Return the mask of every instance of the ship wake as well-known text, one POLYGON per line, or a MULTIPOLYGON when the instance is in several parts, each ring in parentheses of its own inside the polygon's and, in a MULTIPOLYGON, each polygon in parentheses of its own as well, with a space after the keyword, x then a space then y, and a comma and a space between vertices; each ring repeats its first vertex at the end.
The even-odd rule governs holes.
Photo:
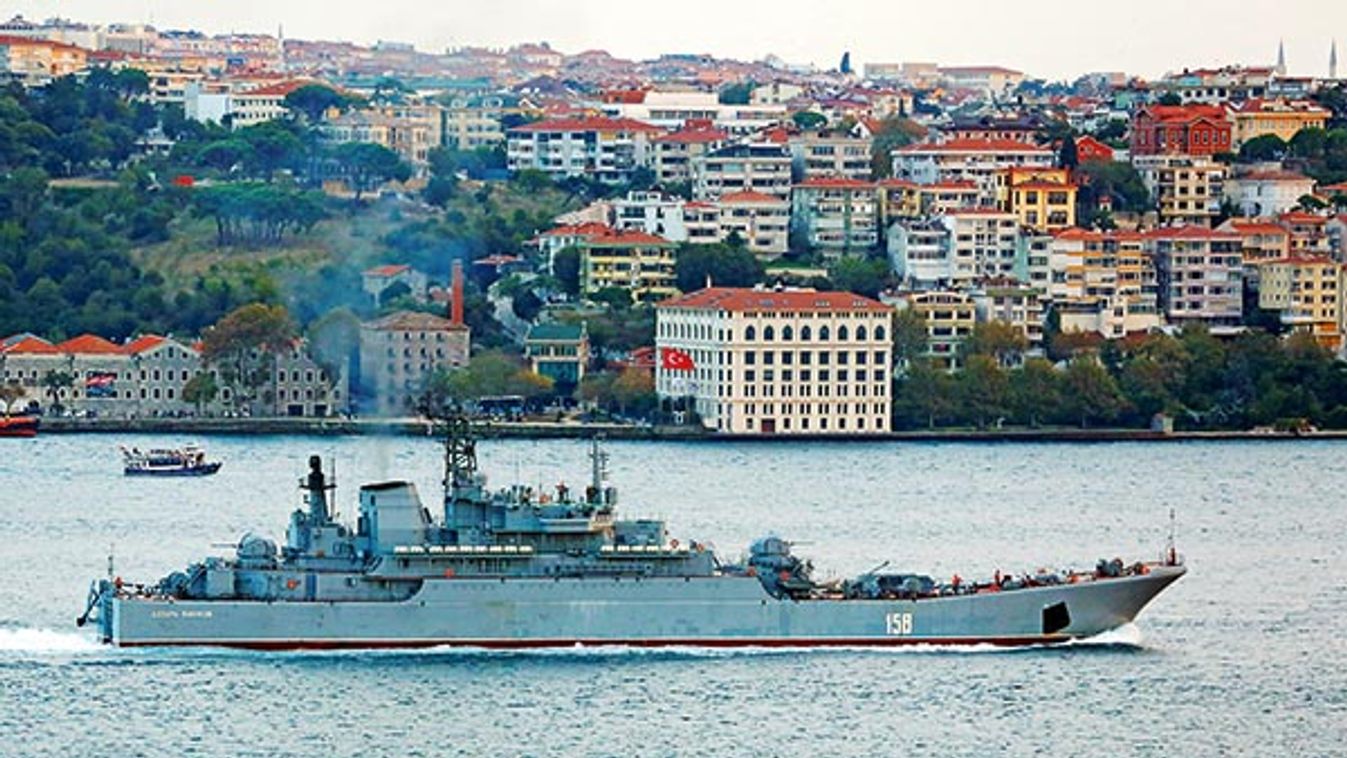
POLYGON ((0 653, 35 654, 72 654, 95 653, 104 649, 92 636, 81 633, 32 628, 15 628, 11 629, 0 629, 0 653))

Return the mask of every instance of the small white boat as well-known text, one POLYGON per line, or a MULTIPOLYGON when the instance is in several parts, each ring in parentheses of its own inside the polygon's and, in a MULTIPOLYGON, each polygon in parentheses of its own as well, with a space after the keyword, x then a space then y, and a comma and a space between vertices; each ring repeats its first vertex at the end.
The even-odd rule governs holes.
POLYGON ((124 461, 124 474, 130 476, 207 476, 218 472, 222 465, 220 461, 207 461, 204 449, 197 445, 188 445, 180 448, 158 448, 142 451, 137 448, 120 447, 124 461))

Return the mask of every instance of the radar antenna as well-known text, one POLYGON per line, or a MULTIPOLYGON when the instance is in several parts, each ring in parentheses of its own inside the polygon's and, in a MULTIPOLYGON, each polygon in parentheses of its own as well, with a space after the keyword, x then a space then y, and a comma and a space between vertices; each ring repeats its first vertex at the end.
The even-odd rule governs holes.
POLYGON ((1169 529, 1164 558, 1163 562, 1167 565, 1174 566, 1179 564, 1175 540, 1175 523, 1176 519, 1175 510, 1172 506, 1169 511, 1169 529))

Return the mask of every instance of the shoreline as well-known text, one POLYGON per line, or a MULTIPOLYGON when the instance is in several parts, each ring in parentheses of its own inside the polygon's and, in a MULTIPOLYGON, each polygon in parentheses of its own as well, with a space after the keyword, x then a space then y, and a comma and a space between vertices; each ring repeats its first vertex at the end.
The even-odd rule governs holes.
MULTIPOLYGON (((721 435, 694 427, 638 426, 610 423, 486 422, 474 423, 474 430, 481 438, 558 439, 588 439, 599 433, 612 440, 684 441, 721 443, 742 442, 769 444, 812 442, 834 443, 900 441, 959 442, 1175 442, 1205 440, 1235 441, 1307 439, 1347 440, 1347 430, 1331 430, 1306 433, 1231 430, 1158 432, 1144 429, 1105 428, 1089 429, 1062 427, 1032 429, 1023 428, 992 430, 912 430, 866 435, 775 435, 737 436, 721 435)), ((411 418, 392 419, 284 418, 149 418, 127 419, 42 418, 39 433, 62 434, 181 434, 349 436, 353 435, 432 436, 433 428, 426 420, 411 418)))

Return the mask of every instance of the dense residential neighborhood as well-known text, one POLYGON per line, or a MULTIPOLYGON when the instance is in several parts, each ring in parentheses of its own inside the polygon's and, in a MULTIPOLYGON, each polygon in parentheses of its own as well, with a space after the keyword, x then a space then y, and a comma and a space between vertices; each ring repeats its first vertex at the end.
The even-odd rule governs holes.
POLYGON ((1178 69, 1153 81, 1109 71, 1053 83, 1001 66, 879 61, 825 68, 684 54, 625 61, 598 49, 568 54, 545 43, 423 51, 402 43, 356 44, 15 17, 0 25, 0 172, 9 231, 0 238, 0 384, 8 407, 103 415, 415 415, 433 398, 484 408, 574 413, 692 425, 723 434, 869 435, 934 425, 1178 423, 1204 426, 1347 422, 1341 378, 1347 339, 1347 83, 1337 78, 1335 45, 1317 77, 1290 76, 1284 62, 1178 69), (94 216, 126 220, 99 238, 73 221, 94 216), (1268 383, 1276 371, 1304 374, 1299 396, 1268 383), (94 248, 107 260, 65 264, 59 251, 94 248), (115 288, 131 306, 101 308, 96 291, 115 288), (185 275, 174 257, 210 255, 185 275))

